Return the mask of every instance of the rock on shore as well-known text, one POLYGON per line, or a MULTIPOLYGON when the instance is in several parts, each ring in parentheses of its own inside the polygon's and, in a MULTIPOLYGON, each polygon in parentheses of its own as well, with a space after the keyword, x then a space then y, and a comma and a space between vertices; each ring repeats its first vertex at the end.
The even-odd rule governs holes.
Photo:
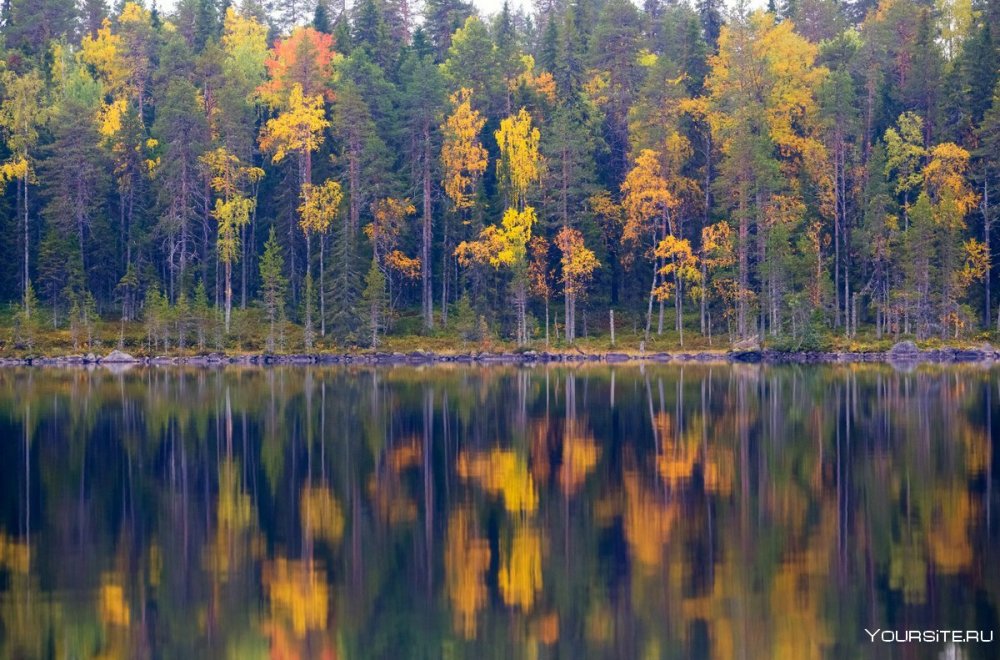
POLYGON ((729 352, 657 352, 629 353, 612 351, 603 353, 534 351, 501 352, 479 351, 464 353, 437 353, 429 351, 297 354, 270 354, 264 353, 232 355, 217 352, 192 356, 170 356, 136 357, 121 350, 114 350, 102 358, 92 354, 51 357, 7 358, 0 357, 0 367, 9 366, 136 365, 159 366, 183 365, 205 367, 228 365, 260 366, 269 365, 348 364, 367 365, 419 365, 443 363, 476 364, 624 363, 633 362, 722 362, 756 364, 803 364, 881 362, 906 367, 922 363, 951 363, 974 362, 991 363, 1000 360, 1000 353, 988 344, 972 348, 947 348, 920 350, 912 341, 903 341, 884 352, 779 351, 756 347, 734 349, 729 352))

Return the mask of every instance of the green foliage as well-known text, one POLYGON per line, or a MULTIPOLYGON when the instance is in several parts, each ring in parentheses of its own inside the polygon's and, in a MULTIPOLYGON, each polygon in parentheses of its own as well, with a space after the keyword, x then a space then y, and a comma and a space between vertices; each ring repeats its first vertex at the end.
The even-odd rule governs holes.
POLYGON ((274 352, 278 338, 276 330, 280 331, 279 325, 284 325, 285 305, 285 291, 287 284, 284 274, 284 258, 281 246, 277 240, 275 231, 272 226, 259 265, 261 284, 261 296, 269 328, 266 346, 269 352, 274 352))
MULTIPOLYGON (((737 341, 764 332, 770 341, 809 342, 818 309, 828 334, 962 338, 993 326, 998 315, 993 252, 1000 197, 997 11, 992 4, 907 1, 838 3, 831 0, 773 2, 774 12, 735 11, 723 21, 719 0, 684 3, 577 0, 516 9, 506 5, 487 18, 464 0, 428 0, 417 22, 404 1, 361 0, 349 12, 327 2, 245 3, 181 0, 161 13, 126 1, 109 10, 102 3, 10 0, 0 31, 5 48, 0 76, 0 234, 0 301, 23 307, 30 292, 66 345, 96 343, 102 317, 126 327, 141 316, 149 350, 278 346, 301 335, 306 351, 329 345, 384 343, 410 332, 414 309, 428 338, 454 305, 465 337, 487 338, 479 316, 526 342, 536 346, 542 335, 525 327, 546 311, 577 329, 577 298, 599 319, 612 307, 623 318, 644 319, 664 346, 698 326, 693 342, 737 341), (562 229, 576 230, 602 267, 575 292, 554 243, 562 229), (328 216, 344 223, 301 224, 302 187, 322 181, 340 186, 344 202, 328 216), (409 200, 417 212, 397 228, 387 255, 364 231, 385 199, 409 200), (520 159, 517 187, 504 122, 519 115, 538 129, 538 158, 520 159), (655 252, 666 237, 691 248, 686 278, 671 302, 673 260, 655 252), (523 246, 536 237, 549 243, 532 265, 552 283, 543 296, 529 288, 523 246), (459 141, 446 139, 453 94, 479 115, 459 141), (385 305, 373 330, 368 267, 374 255, 383 271, 385 305), (658 296, 677 309, 672 329, 656 323, 658 296), (629 196, 641 160, 657 183, 629 196), (310 121, 290 121, 288 104, 296 88, 310 121), (461 203, 454 207, 456 163, 467 169, 461 203), (514 233, 506 209, 536 214, 514 233), (234 306, 243 314, 239 332, 228 327, 234 306), (698 305, 697 319, 686 314, 684 303, 698 305), (511 265, 492 273, 482 261, 511 265), (261 161, 260 151, 289 157, 261 161)), ((21 315, 3 319, 23 347, 38 346, 21 315)))
POLYGON ((15 343, 22 346, 30 352, 34 349, 40 325, 38 302, 33 287, 29 281, 22 304, 18 306, 13 318, 13 337, 15 343))
POLYGON ((370 348, 377 348, 379 340, 379 332, 387 326, 388 301, 386 295, 386 279, 378 265, 377 261, 373 258, 365 280, 365 286, 362 296, 362 309, 366 323, 367 335, 370 339, 370 348))

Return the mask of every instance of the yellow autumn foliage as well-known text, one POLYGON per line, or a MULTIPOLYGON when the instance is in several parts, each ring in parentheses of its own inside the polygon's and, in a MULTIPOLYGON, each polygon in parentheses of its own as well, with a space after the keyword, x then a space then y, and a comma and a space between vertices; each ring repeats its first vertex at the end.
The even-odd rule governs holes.
POLYGON ((292 88, 288 101, 288 107, 276 117, 268 120, 261 133, 259 141, 261 150, 272 154, 272 162, 279 163, 291 153, 316 151, 323 142, 323 132, 331 123, 326 119, 322 96, 318 95, 307 97, 303 94, 302 86, 296 83, 292 88))
POLYGON ((444 190, 456 209, 465 209, 473 206, 475 185, 487 167, 488 152, 481 145, 479 134, 487 120, 471 107, 472 90, 464 87, 449 97, 454 110, 442 127, 444 142, 442 146, 442 160, 444 167, 444 190))
POLYGON ((463 452, 459 455, 457 463, 457 474, 464 479, 476 480, 487 492, 496 495, 502 495, 506 510, 510 512, 532 512, 538 508, 538 495, 534 480, 529 471, 526 460, 513 451, 496 448, 487 453, 477 453, 463 452))

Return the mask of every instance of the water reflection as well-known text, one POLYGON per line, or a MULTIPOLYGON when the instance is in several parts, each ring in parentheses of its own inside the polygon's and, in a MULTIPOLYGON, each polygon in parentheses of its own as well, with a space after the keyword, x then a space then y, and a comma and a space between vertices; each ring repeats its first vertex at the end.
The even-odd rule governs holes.
POLYGON ((879 366, 793 368, 667 367, 330 369, 0 370, 0 623, 0 657, 491 657, 527 656, 666 657, 935 657, 946 650, 970 657, 995 657, 996 646, 873 645, 863 629, 941 629, 999 631, 1000 565, 990 559, 996 542, 993 430, 1000 371, 925 366, 906 374, 879 366))

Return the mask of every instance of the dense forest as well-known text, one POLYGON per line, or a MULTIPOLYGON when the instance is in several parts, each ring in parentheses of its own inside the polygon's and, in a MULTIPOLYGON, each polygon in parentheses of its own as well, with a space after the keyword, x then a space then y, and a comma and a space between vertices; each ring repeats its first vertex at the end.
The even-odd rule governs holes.
POLYGON ((0 300, 6 301, 4 345, 30 349, 42 333, 64 332, 75 346, 122 342, 129 327, 151 348, 256 346, 271 350, 378 344, 386 334, 501 339, 519 344, 564 342, 617 330, 620 336, 684 343, 705 338, 811 345, 824 338, 987 338, 1000 323, 992 254, 1000 193, 1000 4, 973 0, 787 0, 759 12, 703 0, 694 5, 653 0, 539 0, 530 12, 508 7, 487 18, 461 0, 361 0, 348 7, 342 1, 182 0, 167 12, 130 1, 111 9, 101 0, 4 0, 0 76, 0 300))

